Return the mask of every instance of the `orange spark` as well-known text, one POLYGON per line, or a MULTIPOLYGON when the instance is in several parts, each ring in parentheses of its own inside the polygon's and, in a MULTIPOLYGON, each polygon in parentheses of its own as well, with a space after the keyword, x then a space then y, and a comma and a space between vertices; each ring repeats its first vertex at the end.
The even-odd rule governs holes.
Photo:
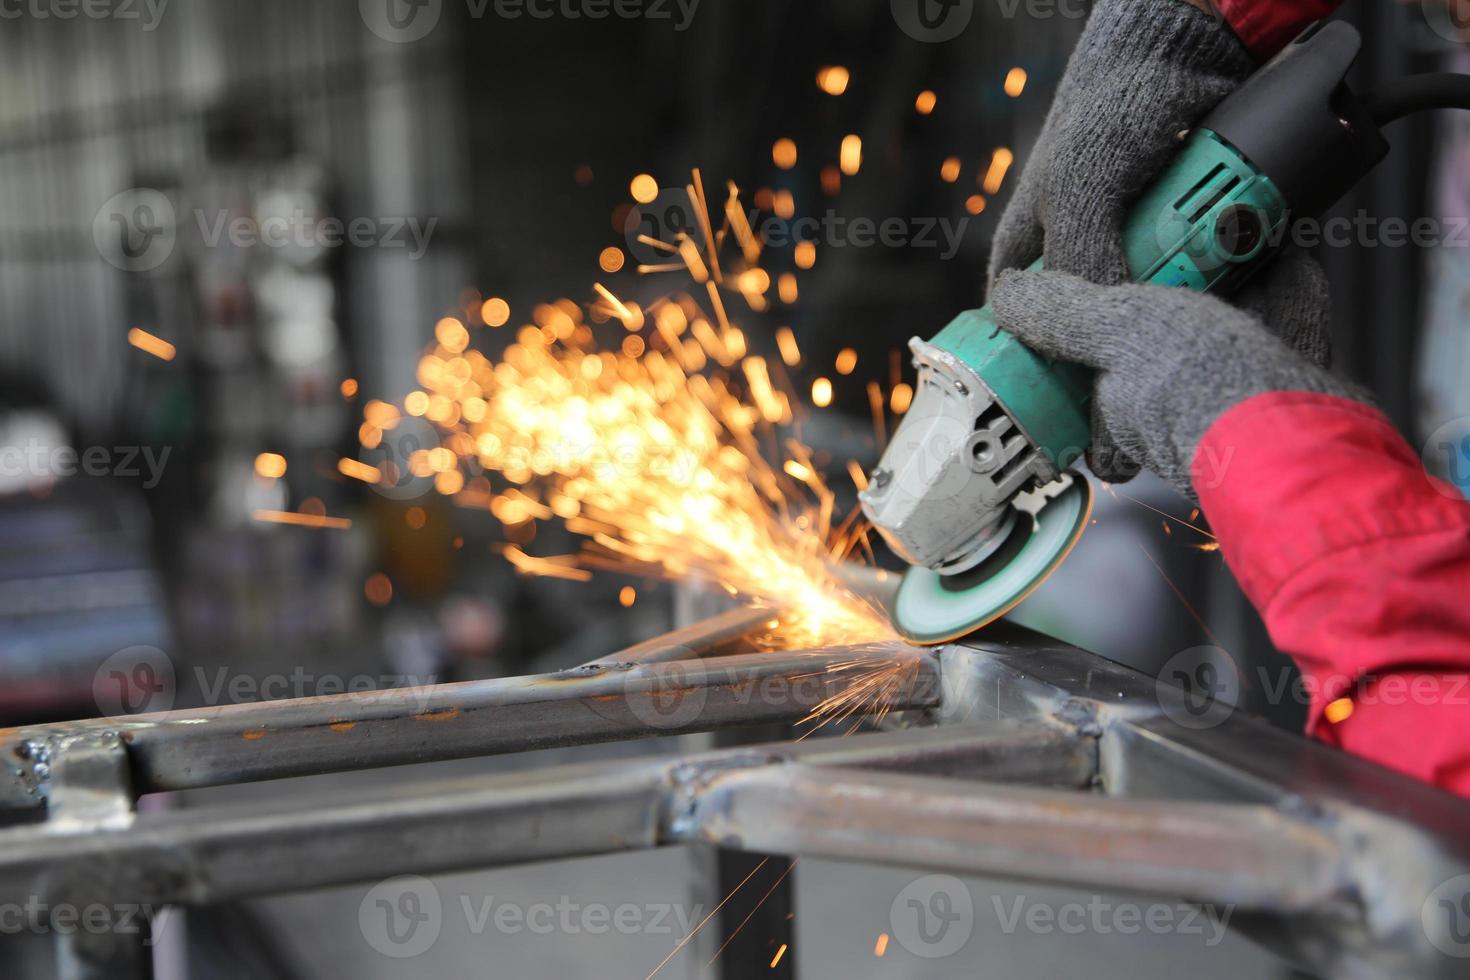
POLYGON ((844 66, 825 66, 819 70, 816 79, 818 87, 826 94, 834 96, 841 96, 846 90, 850 80, 850 73, 844 66))
POLYGON ((172 361, 176 355, 176 346, 138 327, 133 327, 128 331, 127 338, 129 344, 164 361, 172 361))
POLYGON ((276 453, 264 452, 257 455, 254 462, 255 473, 262 478, 271 479, 278 479, 286 473, 288 464, 284 456, 276 453))
POLYGON ((1014 161, 1014 155, 1012 151, 1004 146, 995 150, 982 182, 982 187, 987 194, 994 195, 999 191, 1010 168, 1014 161))
POLYGON ((317 528, 338 529, 347 529, 351 527, 350 519, 303 513, 272 510, 256 509, 251 517, 256 521, 317 528))
POLYGON ((378 468, 354 459, 344 458, 339 459, 338 470, 342 475, 371 484, 380 483, 383 477, 381 472, 378 468))

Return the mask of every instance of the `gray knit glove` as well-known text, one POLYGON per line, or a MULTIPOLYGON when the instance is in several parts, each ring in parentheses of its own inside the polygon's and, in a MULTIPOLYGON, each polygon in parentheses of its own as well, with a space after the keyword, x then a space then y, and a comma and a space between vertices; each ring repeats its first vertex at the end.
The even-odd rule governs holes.
MULTIPOLYGON (((1250 74, 1254 61, 1226 23, 1181 0, 1098 0, 1069 64, 1049 114, 995 235, 990 268, 991 280, 1007 268, 1025 268, 1043 256, 1046 267, 1109 285, 1130 280, 1120 229, 1128 209, 1162 171, 1179 147, 1178 135, 1192 127, 1250 74)), ((1105 425, 1094 419, 1093 469, 1104 478, 1121 481, 1132 476, 1138 465, 1118 457, 1105 425)))
POLYGON ((1289 346, 1287 340, 1307 339, 1315 346, 1324 336, 1321 297, 1305 301, 1296 290, 1304 257, 1296 256, 1269 268, 1247 300, 1254 313, 1210 296, 1183 289, 1143 285, 1099 286, 1066 273, 1007 271, 997 280, 991 299, 998 324, 1036 351, 1097 369, 1093 406, 1094 416, 1103 420, 1122 451, 1138 460, 1186 496, 1194 498, 1190 469, 1198 442, 1216 419, 1228 409, 1254 395, 1272 391, 1306 391, 1360 398, 1359 394, 1289 346))

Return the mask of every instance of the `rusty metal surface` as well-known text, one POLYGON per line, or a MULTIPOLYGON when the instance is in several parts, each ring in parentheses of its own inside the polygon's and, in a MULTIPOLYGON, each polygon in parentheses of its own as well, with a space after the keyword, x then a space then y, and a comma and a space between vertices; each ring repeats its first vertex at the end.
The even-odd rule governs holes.
POLYGON ((49 788, 46 769, 35 762, 67 740, 81 735, 115 733, 127 747, 137 792, 151 792, 477 756, 541 748, 702 731, 728 726, 797 721, 862 678, 862 671, 843 668, 858 658, 908 666, 911 675, 893 692, 895 709, 938 704, 937 659, 930 653, 897 643, 649 664, 591 665, 551 674, 187 710, 14 729, 0 734, 11 773, 2 803, 16 809, 41 805, 49 788))

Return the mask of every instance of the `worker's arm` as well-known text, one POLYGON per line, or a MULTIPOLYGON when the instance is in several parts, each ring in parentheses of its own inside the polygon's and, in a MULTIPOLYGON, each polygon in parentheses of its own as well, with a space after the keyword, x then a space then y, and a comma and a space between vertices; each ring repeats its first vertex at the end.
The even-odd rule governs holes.
MULTIPOLYGON (((1041 257, 1046 267, 1104 284, 1131 282, 1122 235, 1123 220, 1131 207, 1177 152, 1180 133, 1192 128, 1245 79, 1276 38, 1283 44, 1293 29, 1333 6, 1325 0, 1231 0, 1221 12, 1208 0, 1099 0, 1073 53, 1055 99, 997 229, 990 264, 991 281, 1003 270, 1028 267, 1041 257)), ((1139 463, 1119 448, 1104 419, 1095 414, 1089 461, 1098 476, 1120 483, 1137 472, 1139 463)))
POLYGON ((1263 60, 1277 53, 1311 23, 1331 15, 1340 4, 1342 0, 1188 0, 1191 4, 1208 10, 1213 5, 1251 52, 1263 60))
POLYGON ((1415 454, 1382 415, 1343 383, 1292 350, 1285 339, 1300 330, 1310 303, 1293 305, 1279 264, 1244 298, 1250 310, 1185 290, 1144 285, 1102 286, 1052 272, 1009 272, 996 283, 993 300, 998 324, 1042 353, 1088 365, 1098 371, 1093 404, 1123 448, 1184 493, 1196 492, 1230 566, 1264 618, 1276 646, 1299 663, 1310 699, 1310 733, 1358 754, 1470 796, 1470 503, 1425 475, 1415 454))
POLYGON ((1257 395, 1228 410, 1206 431, 1193 461, 1193 483, 1229 566, 1264 619, 1275 645, 1300 665, 1310 702, 1307 730, 1320 739, 1470 797, 1470 504, 1450 486, 1426 475, 1419 457, 1380 412, 1362 403, 1329 395, 1278 392, 1257 395))

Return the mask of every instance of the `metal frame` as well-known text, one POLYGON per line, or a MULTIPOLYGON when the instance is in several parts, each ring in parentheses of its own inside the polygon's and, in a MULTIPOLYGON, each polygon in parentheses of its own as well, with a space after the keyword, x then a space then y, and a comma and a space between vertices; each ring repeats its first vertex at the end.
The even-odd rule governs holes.
MULTIPOLYGON (((565 673, 40 726, 0 732, 7 775, 0 807, 15 824, 0 831, 0 898, 38 895, 59 900, 195 905, 418 873, 434 873, 699 842, 766 853, 842 858, 1234 906, 1237 926, 1308 970, 1331 977, 1462 976, 1464 962, 1439 953, 1420 924, 1421 908, 1439 883, 1470 871, 1470 803, 1214 704, 1209 727, 1186 728, 1170 720, 1185 693, 1100 658, 1003 623, 968 642, 925 651, 898 643, 782 653, 729 653, 765 615, 740 610, 565 673), (327 807, 257 805, 138 814, 132 804, 143 793, 806 718, 821 700, 855 690, 880 663, 897 669, 885 709, 907 711, 901 730, 438 782, 344 797, 327 807)), ((102 933, 65 938, 60 965, 69 977, 147 975, 149 964, 133 937, 102 933)))

